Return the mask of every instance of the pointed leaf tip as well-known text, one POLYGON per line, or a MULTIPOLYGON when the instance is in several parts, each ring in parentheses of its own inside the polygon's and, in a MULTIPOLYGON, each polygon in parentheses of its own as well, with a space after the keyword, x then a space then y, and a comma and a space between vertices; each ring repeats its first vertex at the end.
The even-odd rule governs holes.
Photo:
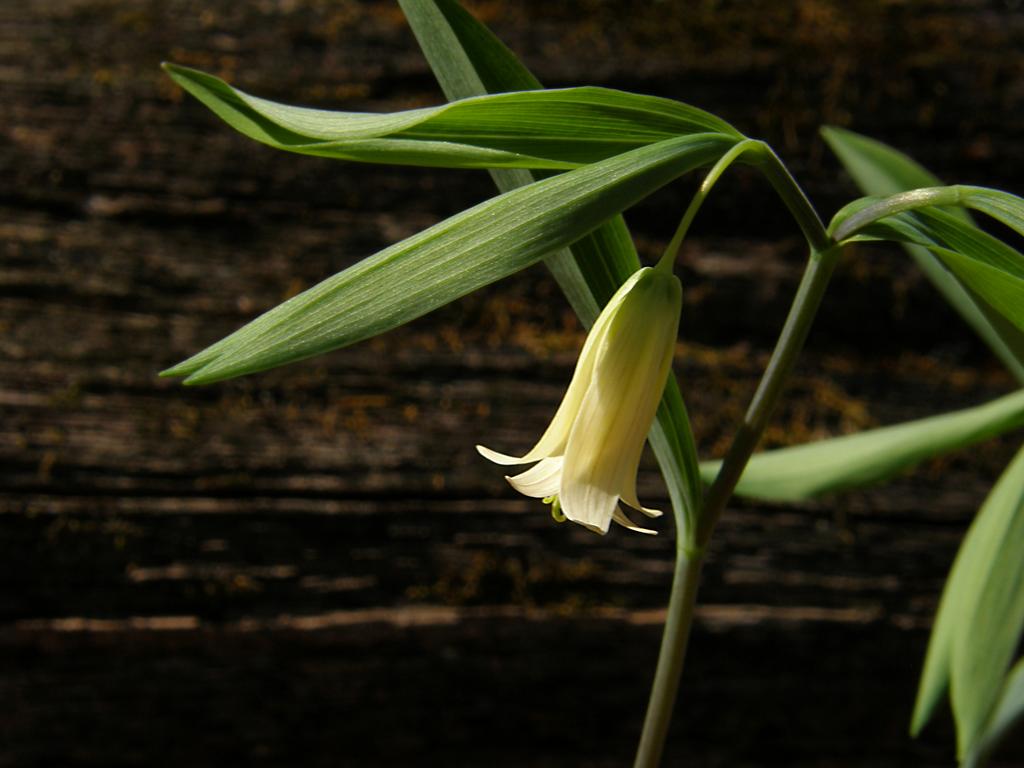
POLYGON ((197 359, 207 351, 205 350, 199 354, 182 361, 163 370, 158 375, 161 377, 169 378, 176 377, 185 377, 201 369, 210 359, 205 359, 201 360, 197 359))

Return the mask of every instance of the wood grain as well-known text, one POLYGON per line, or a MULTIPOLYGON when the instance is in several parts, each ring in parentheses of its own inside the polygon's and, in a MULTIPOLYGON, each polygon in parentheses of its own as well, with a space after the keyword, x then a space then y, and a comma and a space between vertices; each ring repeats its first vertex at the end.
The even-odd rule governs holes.
MULTIPOLYGON (((388 110, 436 102, 438 93, 396 8, 390 3, 35 0, 0 6, 0 695, 0 766, 83 765, 626 765, 639 730, 671 571, 671 530, 654 539, 555 525, 540 506, 519 498, 471 448, 477 441, 512 450, 527 446, 556 408, 583 335, 543 269, 535 268, 378 339, 294 367, 204 389, 186 389, 155 374, 304 287, 492 193, 486 175, 347 165, 275 153, 232 134, 160 76, 161 58, 210 69, 261 95, 332 108, 388 110)), ((931 464, 882 488, 790 508, 736 503, 726 516, 704 579, 698 622, 667 765, 952 765, 948 721, 914 743, 904 735, 931 616, 958 541, 980 500, 1019 442, 1019 434, 931 464)), ((824 121, 848 124, 906 147, 947 178, 1021 190, 1024 16, 1009 3, 966 0, 912 4, 819 2, 794 4, 651 4, 627 14, 622 3, 481 3, 474 6, 550 84, 592 82, 688 99, 777 145, 826 212, 853 193, 812 132, 824 121)), ((843 264, 768 444, 796 442, 980 402, 1014 386, 897 251, 860 249, 843 264)), ((741 171, 725 179, 699 220, 680 267, 686 302, 676 366, 704 455, 719 455, 756 382, 799 275, 802 256, 793 228, 760 180, 741 171)), ((656 256, 695 181, 678 183, 629 214, 644 257, 656 256)), ((645 465, 640 496, 664 505, 664 488, 645 465)), ((1024 765, 1020 742, 1002 764, 1024 765)))

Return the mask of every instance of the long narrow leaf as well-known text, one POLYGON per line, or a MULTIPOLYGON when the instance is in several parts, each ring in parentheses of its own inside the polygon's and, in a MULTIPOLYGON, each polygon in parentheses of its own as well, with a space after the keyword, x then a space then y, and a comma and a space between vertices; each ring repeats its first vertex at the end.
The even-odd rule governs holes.
MULTIPOLYGON (((735 491, 740 496, 775 501, 799 501, 823 494, 842 491, 883 481, 926 459, 968 446, 1024 425, 1024 389, 983 405, 919 420, 811 443, 755 454, 748 464, 735 491)), ((705 482, 711 482, 717 474, 721 461, 701 463, 701 472, 705 482)))
POLYGON ((676 136, 713 132, 739 136, 727 123, 707 113, 672 100, 595 87, 587 87, 479 96, 433 107, 388 114, 343 112, 284 105, 248 94, 207 73, 173 64, 163 65, 170 77, 235 129, 254 140, 288 151, 354 161, 466 168, 540 168, 564 170, 676 136))
POLYGON ((968 546, 972 537, 978 539, 970 556, 969 565, 953 588, 955 592, 956 620, 952 630, 950 688, 957 729, 959 754, 962 758, 977 745, 995 708, 1024 627, 1024 448, 1000 478, 978 515, 979 520, 968 534, 964 547, 968 546))
MULTIPOLYGON (((453 0, 398 0, 447 98, 453 100, 486 93, 540 89, 541 84, 497 37, 453 0)), ((544 260, 585 326, 589 327, 599 311, 623 281, 640 266, 632 240, 621 216, 615 216, 567 249, 553 252, 544 260)), ((682 515, 681 540, 686 542, 696 529, 695 522, 702 492, 698 470, 696 449, 686 409, 675 377, 670 375, 650 440, 666 481, 674 510, 682 515)), ((492 170, 491 174, 500 190, 505 191, 532 181, 531 172, 518 170, 492 170)))
POLYGON ((342 347, 398 326, 485 285, 527 267, 552 250, 567 245, 684 172, 717 160, 735 141, 717 133, 671 139, 523 187, 477 205, 367 259, 291 299, 200 354, 166 371, 165 375, 188 375, 187 384, 209 383, 270 368, 342 347))
MULTIPOLYGON (((917 188, 937 186, 941 183, 935 176, 904 154, 880 142, 852 132, 832 127, 822 128, 822 135, 858 185, 866 194, 884 196, 917 188)), ((1024 383, 1024 334, 1011 325, 992 320, 993 311, 956 280, 930 252, 915 245, 905 243, 905 247, 929 279, 948 301, 1022 383, 1024 383)), ((953 214, 967 221, 971 221, 964 212, 953 214)))
POLYGON ((1024 627, 1024 452, 1023 448, 1004 472, 984 503, 962 544, 946 582, 930 639, 911 726, 912 733, 917 734, 928 720, 943 693, 950 689, 957 729, 959 756, 969 754, 980 742, 985 726, 995 710, 1003 680, 1024 627))

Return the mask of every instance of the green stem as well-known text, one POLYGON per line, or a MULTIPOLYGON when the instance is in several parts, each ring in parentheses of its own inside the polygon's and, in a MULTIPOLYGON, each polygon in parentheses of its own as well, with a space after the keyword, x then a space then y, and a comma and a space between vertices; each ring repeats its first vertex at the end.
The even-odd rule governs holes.
POLYGON ((670 271, 680 247, 692 222, 708 194, 725 170, 744 153, 764 143, 750 138, 740 141, 721 157, 710 170, 688 206, 673 236, 655 268, 665 271, 670 271))
POLYGON ((814 209, 799 186, 776 154, 762 142, 751 155, 750 163, 762 171, 787 206, 810 244, 810 256, 803 276, 770 360, 746 412, 744 419, 734 436, 718 474, 705 496, 695 539, 699 547, 705 547, 764 430, 795 364, 817 312, 841 250, 831 239, 814 209))
POLYGON ((838 245, 819 252, 813 250, 784 326, 765 372, 727 452, 719 472, 704 498, 704 503, 696 537, 699 546, 706 545, 718 520, 763 432, 794 366, 819 307, 839 254, 838 245))
POLYGON ((809 244, 812 252, 820 253, 826 251, 833 243, 820 219, 804 193, 786 167, 770 147, 763 142, 757 142, 757 146, 751 148, 745 161, 757 168, 764 174, 793 216, 809 244))
POLYGON ((656 768, 660 763, 682 672, 695 605, 700 574, 703 562, 703 553, 699 551, 688 551, 678 542, 672 588, 660 649, 655 678, 650 695, 647 712, 633 768, 656 768))
MULTIPOLYGON (((774 152, 763 142, 740 142, 727 162, 725 157, 713 168, 701 189, 711 186, 728 164, 743 154, 749 155, 747 161, 762 171, 789 209, 809 242, 811 253, 805 272, 770 361, 714 482, 704 498, 696 533, 688 539, 697 546, 689 549, 681 534, 677 539, 676 557, 672 588, 653 686, 634 768, 656 768, 660 762, 685 658, 705 549, 716 524, 766 426, 783 388, 791 373, 822 299, 839 253, 806 196, 774 152)), ((659 266, 678 246, 706 193, 697 192, 659 266)))

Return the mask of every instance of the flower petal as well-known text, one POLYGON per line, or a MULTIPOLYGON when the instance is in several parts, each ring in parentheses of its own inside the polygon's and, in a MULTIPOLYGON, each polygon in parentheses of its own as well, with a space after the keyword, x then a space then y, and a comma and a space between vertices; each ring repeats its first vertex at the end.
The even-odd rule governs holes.
POLYGON ((663 516, 663 511, 661 510, 645 507, 638 501, 635 486, 636 473, 634 472, 631 477, 627 479, 627 487, 622 490, 620 497, 624 503, 633 508, 652 518, 657 518, 663 516))
POLYGON ((635 524, 620 508, 616 507, 612 514, 612 518, 615 522, 624 527, 635 532, 652 535, 657 535, 657 531, 640 527, 635 524))
POLYGON ((562 512, 566 518, 602 535, 607 532, 614 513, 617 508, 618 496, 601 487, 595 482, 566 482, 563 469, 563 478, 559 498, 562 512))
POLYGON ((527 496, 537 498, 546 498, 558 494, 561 478, 563 463, 563 457, 544 458, 533 467, 514 477, 505 476, 509 483, 518 491, 527 496))
POLYGON ((519 458, 497 452, 480 445, 476 446, 479 453, 487 459, 497 464, 504 465, 527 463, 545 458, 545 457, 563 455, 573 424, 591 380, 594 366, 606 332, 616 310, 636 283, 651 268, 644 268, 634 273, 615 293, 590 329, 574 370, 573 376, 554 416, 539 440, 527 453, 519 458))
POLYGON ((501 465, 513 465, 527 463, 536 460, 523 457, 516 457, 500 453, 477 443, 475 447, 479 454, 491 462, 501 465))

